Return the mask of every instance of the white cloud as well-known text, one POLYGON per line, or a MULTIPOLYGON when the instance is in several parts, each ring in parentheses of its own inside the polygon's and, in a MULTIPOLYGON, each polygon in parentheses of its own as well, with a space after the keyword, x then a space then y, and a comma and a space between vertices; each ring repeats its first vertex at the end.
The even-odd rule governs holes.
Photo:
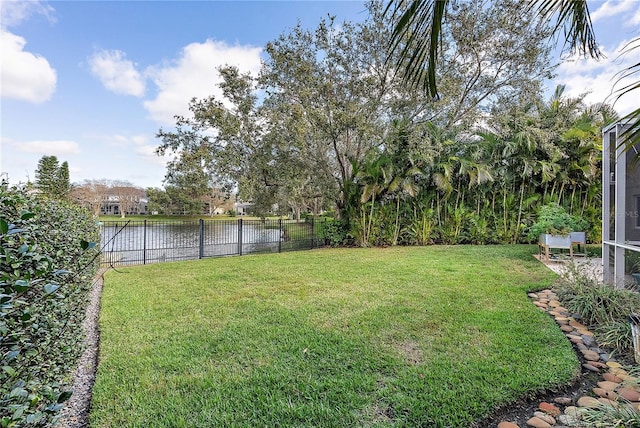
POLYGON ((148 163, 154 164, 159 166, 166 167, 167 162, 173 158, 173 156, 169 155, 160 156, 155 153, 157 146, 147 144, 136 147, 135 151, 136 155, 144 161, 148 163))
POLYGON ((601 19, 613 16, 626 12, 631 9, 637 9, 638 4, 638 0, 607 0, 597 9, 591 14, 591 18, 594 23, 601 19))
POLYGON ((625 23, 625 26, 629 27, 633 26, 640 25, 640 8, 638 8, 635 13, 630 19, 630 20, 625 23))
POLYGON ((57 78, 56 72, 45 58, 33 53, 23 50, 26 44, 25 39, 4 30, 0 30, 0 49, 2 53, 1 78, 1 93, 2 97, 18 99, 40 104, 50 99, 55 90, 57 78))
POLYGON ((636 75, 619 80, 620 74, 624 69, 640 61, 640 47, 621 55, 622 50, 630 41, 623 41, 614 49, 604 51, 607 58, 599 62, 592 60, 580 60, 562 63, 558 69, 558 76, 554 82, 566 84, 566 95, 571 96, 576 96, 587 91, 589 92, 584 101, 590 104, 601 102, 615 103, 615 108, 622 116, 638 108, 638 91, 633 91, 617 100, 614 95, 615 91, 629 84, 639 77, 636 75))
POLYGON ((38 1, 0 0, 0 21, 2 28, 6 28, 18 25, 33 16, 38 14, 43 15, 52 23, 56 21, 54 8, 45 3, 38 1))
POLYGON ((188 116, 188 103, 193 97, 202 98, 213 95, 221 99, 222 93, 217 84, 221 81, 216 68, 229 64, 238 67, 241 72, 250 72, 256 76, 260 67, 260 58, 261 48, 249 46, 230 46, 223 42, 208 40, 203 43, 192 43, 183 48, 180 57, 168 65, 148 69, 147 73, 158 87, 158 93, 155 99, 143 102, 151 118, 163 124, 170 125, 174 124, 174 115, 188 116))
POLYGON ((28 153, 33 153, 37 154, 61 156, 78 154, 80 150, 78 142, 67 140, 32 140, 34 141, 20 142, 12 141, 11 145, 20 151, 28 153))
POLYGON ((128 153, 128 156, 134 157, 146 163, 158 166, 165 167, 167 162, 174 157, 169 154, 162 156, 157 155, 155 152, 158 146, 153 144, 156 139, 146 135, 132 135, 128 136, 120 134, 117 134, 112 136, 100 137, 100 139, 105 141, 110 145, 117 148, 119 153, 128 153))
POLYGON ((140 97, 144 95, 145 89, 145 80, 141 73, 137 71, 136 66, 132 61, 126 59, 126 54, 118 50, 102 50, 95 53, 89 60, 92 74, 97 77, 106 88, 118 94, 129 95, 140 97))

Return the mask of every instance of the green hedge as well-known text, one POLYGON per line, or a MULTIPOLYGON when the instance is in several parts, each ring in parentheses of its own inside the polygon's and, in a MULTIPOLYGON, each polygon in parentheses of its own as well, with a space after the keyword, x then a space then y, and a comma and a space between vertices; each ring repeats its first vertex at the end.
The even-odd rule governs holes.
POLYGON ((42 199, 18 188, 10 188, 4 182, 0 186, 0 426, 47 426, 55 422, 62 405, 70 396, 69 383, 82 348, 83 331, 82 326, 92 280, 97 270, 95 242, 99 239, 97 224, 85 210, 65 202, 42 199))

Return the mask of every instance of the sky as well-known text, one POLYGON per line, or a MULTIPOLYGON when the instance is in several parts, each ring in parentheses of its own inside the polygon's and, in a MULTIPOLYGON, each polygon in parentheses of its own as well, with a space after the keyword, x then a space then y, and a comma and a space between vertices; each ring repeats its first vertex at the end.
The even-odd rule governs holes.
MULTIPOLYGON (((172 130, 175 115, 188 115, 188 100, 218 94, 216 68, 226 64, 238 66, 242 71, 257 73, 265 44, 292 29, 299 21, 304 28, 315 28, 322 16, 335 15, 338 22, 364 20, 367 13, 362 1, 57 1, 0 0, 0 93, 0 172, 12 185, 34 180, 38 159, 55 154, 60 162, 68 161, 72 183, 95 179, 124 180, 141 187, 162 187, 167 159, 154 154, 160 142, 155 136, 159 129, 172 130)), ((609 100, 617 73, 626 66, 640 62, 640 47, 623 56, 619 54, 630 40, 640 35, 640 0, 588 1, 595 32, 606 60, 564 60, 556 70, 557 76, 546 84, 550 91, 558 84, 566 84, 565 94, 572 96, 587 92, 586 102, 593 103, 609 100)), ((636 92, 619 99, 614 107, 623 115, 640 106, 640 93, 636 92)))

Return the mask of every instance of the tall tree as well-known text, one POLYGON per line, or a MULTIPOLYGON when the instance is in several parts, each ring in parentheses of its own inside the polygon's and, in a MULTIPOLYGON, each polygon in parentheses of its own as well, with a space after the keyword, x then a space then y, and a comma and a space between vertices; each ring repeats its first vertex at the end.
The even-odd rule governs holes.
POLYGON ((57 181, 57 192, 60 198, 68 198, 72 188, 70 180, 69 171, 69 166, 67 161, 64 161, 61 165, 58 171, 57 181))
POLYGON ((152 187, 146 189, 146 193, 148 200, 148 209, 151 214, 157 213, 162 214, 172 215, 173 213, 171 204, 171 200, 166 190, 158 188, 150 188, 152 187))
POLYGON ((66 161, 60 166, 56 156, 45 156, 39 160, 35 175, 36 182, 36 186, 42 194, 55 199, 63 199, 67 198, 71 189, 69 178, 69 167, 66 161))

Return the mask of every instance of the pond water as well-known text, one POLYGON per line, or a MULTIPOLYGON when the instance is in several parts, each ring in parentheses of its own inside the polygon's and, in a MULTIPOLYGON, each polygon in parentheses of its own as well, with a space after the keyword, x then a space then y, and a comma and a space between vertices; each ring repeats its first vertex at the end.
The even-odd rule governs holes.
POLYGON ((102 265, 142 264, 174 260, 184 260, 261 252, 277 252, 282 248, 281 240, 283 235, 277 223, 257 221, 224 221, 193 222, 105 222, 101 227, 102 265))

